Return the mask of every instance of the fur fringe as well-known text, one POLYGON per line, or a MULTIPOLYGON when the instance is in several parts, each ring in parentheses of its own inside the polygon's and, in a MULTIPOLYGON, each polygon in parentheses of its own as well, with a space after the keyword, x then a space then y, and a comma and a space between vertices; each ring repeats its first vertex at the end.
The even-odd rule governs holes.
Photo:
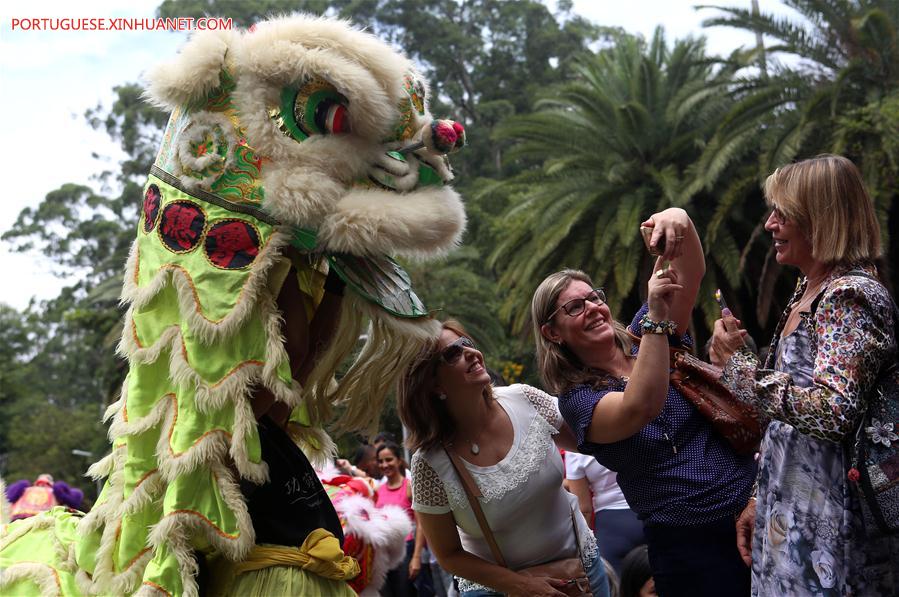
POLYGON ((371 500, 362 496, 347 496, 339 501, 336 508, 346 521, 345 533, 356 535, 373 548, 373 558, 369 582, 360 595, 374 597, 378 595, 386 577, 387 572, 401 563, 405 556, 405 537, 412 531, 412 524, 407 515, 400 507, 390 505, 379 508, 375 507, 371 500))
POLYGON ((17 522, 14 526, 8 527, 0 538, 0 551, 4 550, 10 545, 21 537, 29 532, 49 528, 55 526, 55 519, 43 513, 17 522))
POLYGON ((14 594, 7 591, 16 583, 22 581, 31 581, 38 585, 42 596, 47 597, 54 597, 62 595, 62 588, 56 572, 53 568, 45 564, 29 562, 23 562, 5 568, 0 575, 0 594, 9 595, 14 594))
POLYGON ((157 66, 149 70, 145 77, 147 90, 144 97, 156 106, 170 111, 179 106, 201 100, 220 85, 220 73, 224 67, 229 48, 235 45, 240 37, 240 33, 229 31, 210 32, 204 31, 194 35, 174 60, 157 66))
POLYGON ((316 427, 308 427, 290 422, 288 422, 288 433, 291 438, 304 453, 309 460, 313 468, 321 470, 332 464, 338 455, 337 446, 328 434, 323 429, 316 427))
POLYGON ((378 189, 353 189, 341 199, 334 212, 325 219, 319 231, 321 245, 332 251, 363 255, 397 255, 418 259, 432 258, 447 253, 460 243, 466 224, 465 212, 460 196, 450 187, 427 187, 405 194, 399 194, 378 189))
POLYGON ((234 561, 239 561, 245 558, 255 543, 255 532, 240 490, 231 473, 224 464, 213 463, 213 469, 222 497, 237 517, 238 536, 234 538, 222 536, 203 518, 188 512, 175 512, 167 515, 153 527, 149 537, 149 544, 157 549, 165 543, 177 559, 183 586, 183 594, 187 597, 198 597, 198 587, 195 579, 198 572, 198 565, 193 555, 192 536, 198 535, 202 536, 226 557, 234 561))
POLYGON ((191 332, 202 342, 209 345, 226 340, 242 326, 248 316, 256 310, 262 295, 268 293, 268 273, 279 259, 282 249, 292 241, 290 232, 278 228, 271 236, 256 258, 256 264, 232 311, 219 321, 212 321, 204 317, 189 274, 180 266, 169 264, 162 266, 150 282, 143 286, 138 286, 137 279, 139 264, 139 247, 137 239, 133 244, 129 253, 121 298, 122 303, 131 304, 119 348, 119 353, 130 359, 141 347, 136 344, 131 325, 133 311, 147 306, 170 281, 177 291, 181 319, 186 321, 191 332))

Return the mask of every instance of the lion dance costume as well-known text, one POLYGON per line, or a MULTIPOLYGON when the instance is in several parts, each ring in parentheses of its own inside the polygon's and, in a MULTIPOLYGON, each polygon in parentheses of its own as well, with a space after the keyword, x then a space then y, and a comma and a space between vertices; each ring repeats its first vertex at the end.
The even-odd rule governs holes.
POLYGON ((377 39, 338 21, 296 16, 263 22, 248 31, 196 34, 174 61, 150 72, 148 95, 172 113, 147 184, 136 238, 128 260, 122 296, 128 306, 120 349, 130 366, 120 397, 107 411, 112 453, 91 467, 88 474, 107 481, 93 509, 83 518, 60 508, 8 525, 0 541, 0 594, 121 595, 197 595, 197 577, 207 565, 230 573, 230 585, 212 591, 224 595, 254 571, 289 568, 301 576, 290 592, 337 592, 358 574, 359 564, 342 551, 338 519, 308 461, 297 463, 288 452, 299 444, 314 462, 327 458, 334 448, 321 427, 336 416, 339 429, 371 431, 387 392, 407 363, 439 329, 410 287, 408 276, 391 256, 426 258, 444 253, 458 243, 466 220, 460 197, 447 185, 453 177, 445 154, 464 146, 464 130, 455 122, 432 119, 427 109, 427 88, 410 61, 377 39), (304 516, 287 518, 310 531, 293 544, 268 546, 254 512, 266 512, 272 499, 303 509, 304 516), (261 391, 289 409, 290 446, 279 445, 278 427, 254 414, 254 399, 261 391), (316 338, 317 316, 334 281, 345 293, 323 337, 316 338), (306 351, 289 351, 291 330, 284 321, 300 321, 309 329, 306 351), (303 299, 296 313, 286 313, 279 298, 290 290, 303 299), (365 335, 365 344, 337 383, 334 374, 365 335), (252 504, 260 494, 267 494, 257 511, 252 504))

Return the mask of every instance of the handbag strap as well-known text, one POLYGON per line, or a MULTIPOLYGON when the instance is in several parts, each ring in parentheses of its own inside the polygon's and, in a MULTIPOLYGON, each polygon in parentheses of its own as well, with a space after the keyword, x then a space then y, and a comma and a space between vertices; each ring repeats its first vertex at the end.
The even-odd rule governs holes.
MULTIPOLYGON (((493 556, 498 565, 508 568, 481 506, 477 498, 482 496, 481 492, 467 468, 458 456, 452 452, 449 446, 444 445, 444 449, 461 482, 472 509, 493 556)), ((583 556, 574 508, 570 513, 578 556, 583 560, 583 556)))
POLYGON ((478 499, 482 494, 469 472, 462 461, 448 446, 444 445, 444 449, 461 482, 472 509, 493 556, 497 564, 503 567, 508 567, 497 543, 494 534, 490 528, 478 499))

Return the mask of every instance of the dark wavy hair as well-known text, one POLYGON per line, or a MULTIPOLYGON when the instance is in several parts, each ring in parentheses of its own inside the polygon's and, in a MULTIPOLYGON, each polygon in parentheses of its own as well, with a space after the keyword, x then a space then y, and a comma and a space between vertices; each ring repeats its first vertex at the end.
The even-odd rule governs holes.
MULTIPOLYGON (((409 367, 400 380, 397 392, 397 408, 400 419, 408 431, 406 444, 410 451, 423 450, 440 445, 450 440, 455 432, 455 425, 444 400, 440 400, 435 390, 437 366, 439 362, 438 346, 439 339, 435 338, 429 341, 409 367)), ((454 320, 448 320, 441 324, 441 330, 448 330, 460 336, 471 338, 460 323, 454 320)), ((484 399, 492 399, 492 385, 487 385, 484 391, 484 399)))

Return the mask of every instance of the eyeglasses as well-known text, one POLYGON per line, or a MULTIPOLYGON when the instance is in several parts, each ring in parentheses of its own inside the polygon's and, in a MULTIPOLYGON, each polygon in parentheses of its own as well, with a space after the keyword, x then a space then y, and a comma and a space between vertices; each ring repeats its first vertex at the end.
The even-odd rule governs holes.
POLYGON ((463 336, 445 347, 440 353, 440 360, 448 365, 452 365, 459 361, 463 353, 464 348, 477 349, 469 338, 463 336))
POLYGON ((771 214, 778 225, 784 225, 788 219, 785 215, 780 209, 781 208, 774 207, 771 214))
POLYGON ((570 300, 555 310, 545 319, 544 324, 550 322, 557 313, 561 310, 571 317, 575 317, 583 313, 586 307, 586 303, 589 302, 598 306, 606 303, 606 296, 602 288, 595 288, 583 298, 578 298, 570 300))

